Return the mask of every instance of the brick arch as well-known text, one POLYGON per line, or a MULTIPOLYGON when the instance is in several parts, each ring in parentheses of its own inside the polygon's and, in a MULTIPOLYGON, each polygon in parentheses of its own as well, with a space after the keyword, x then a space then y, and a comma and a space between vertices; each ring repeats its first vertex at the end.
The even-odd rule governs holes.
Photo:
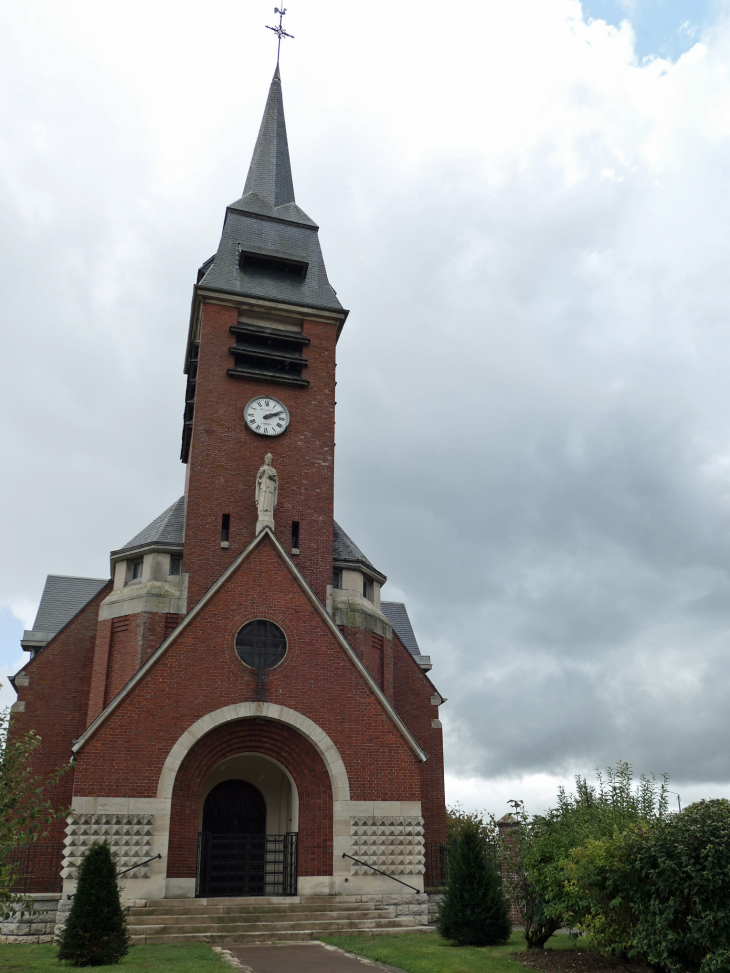
POLYGON ((227 722, 215 727, 192 746, 181 763, 175 779, 172 796, 167 874, 168 878, 193 878, 196 873, 197 842, 200 802, 203 783, 210 771, 228 757, 247 752, 261 753, 277 760, 289 771, 297 787, 299 798, 299 860, 298 875, 303 876, 327 876, 333 874, 333 796, 329 773, 324 761, 311 742, 290 726, 264 718, 254 717, 227 722))

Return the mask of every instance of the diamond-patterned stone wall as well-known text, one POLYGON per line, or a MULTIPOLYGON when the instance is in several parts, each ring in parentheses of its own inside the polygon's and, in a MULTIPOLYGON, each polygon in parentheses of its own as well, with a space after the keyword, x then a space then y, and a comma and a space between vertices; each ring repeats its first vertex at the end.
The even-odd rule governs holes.
MULTIPOLYGON (((83 855, 94 842, 106 839, 119 857, 117 867, 121 871, 152 857, 154 814, 83 814, 75 813, 68 818, 67 835, 65 842, 65 855, 61 874, 64 878, 75 879, 83 855)), ((125 878, 150 878, 150 864, 128 871, 125 878)))
POLYGON ((415 816, 384 816, 364 817, 351 817, 352 856, 362 861, 365 865, 351 864, 352 874, 359 875, 374 874, 367 865, 371 865, 387 874, 396 875, 408 875, 423 874, 425 870, 423 827, 423 818, 415 816))

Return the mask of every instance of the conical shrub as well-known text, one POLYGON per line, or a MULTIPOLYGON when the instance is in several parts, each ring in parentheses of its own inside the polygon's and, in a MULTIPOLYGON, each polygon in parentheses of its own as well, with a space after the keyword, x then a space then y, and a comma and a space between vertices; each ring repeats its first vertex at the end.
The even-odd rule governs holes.
POLYGON ((484 841, 477 824, 467 821, 458 840, 449 847, 449 873, 447 889, 439 911, 438 929, 441 935, 461 946, 485 946, 505 943, 510 937, 511 927, 497 871, 487 852, 484 841))
POLYGON ((61 937, 58 958, 62 960, 70 960, 74 966, 93 966, 115 964, 128 952, 128 936, 126 926, 126 916, 120 901, 120 889, 117 876, 116 859, 107 841, 92 844, 82 860, 78 875, 78 884, 66 925, 61 937))

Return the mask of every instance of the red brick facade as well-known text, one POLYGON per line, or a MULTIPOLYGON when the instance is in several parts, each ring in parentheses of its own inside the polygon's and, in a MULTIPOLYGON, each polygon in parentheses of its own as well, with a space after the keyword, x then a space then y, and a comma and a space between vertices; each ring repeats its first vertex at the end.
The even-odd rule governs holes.
MULTIPOLYGON (((17 700, 26 706, 23 712, 13 712, 12 733, 19 735, 33 730, 41 737, 42 745, 34 754, 32 764, 33 772, 45 778, 62 766, 68 768, 59 783, 45 795, 58 810, 71 806, 74 787, 74 773, 71 764, 73 742, 81 736, 87 724, 87 710, 99 606, 111 589, 111 581, 21 672, 28 680, 16 677, 17 700)), ((65 832, 65 821, 59 819, 51 826, 47 841, 61 842, 65 832)), ((30 887, 44 892, 43 884, 33 881, 36 876, 28 874, 30 887)), ((61 856, 59 851, 57 867, 60 872, 61 856)))
POLYGON ((432 702, 433 695, 438 696, 438 692, 394 632, 393 648, 395 695, 394 700, 395 708, 430 758, 420 765, 422 814, 424 821, 424 830, 427 842, 446 842, 445 798, 443 766, 443 741, 441 728, 431 725, 438 715, 438 709, 432 702))
POLYGON ((347 626, 341 626, 341 630, 356 653, 390 701, 394 702, 393 687, 393 641, 383 636, 364 628, 358 628, 347 626))
POLYGON ((141 612, 98 622, 93 661, 93 671, 87 716, 87 725, 91 724, 155 650, 174 629, 183 616, 175 613, 141 612))
POLYGON ((188 466, 184 570, 190 573, 189 605, 194 604, 254 537, 257 517, 254 493, 255 476, 269 450, 280 481, 279 501, 276 510, 276 533, 285 549, 291 550, 291 522, 300 522, 298 567, 321 601, 325 602, 327 585, 332 581, 332 529, 334 502, 335 325, 309 321, 303 322, 303 333, 311 342, 306 351, 308 388, 283 386, 246 378, 232 378, 226 373, 234 361, 228 352, 233 340, 228 328, 237 322, 237 309, 206 302, 202 316, 192 441, 188 466), (282 436, 270 440, 256 436, 243 423, 243 409, 251 397, 268 394, 283 400, 292 416, 290 426, 282 436), (230 514, 229 549, 220 549, 222 515, 230 514))
POLYGON ((281 704, 306 716, 331 737, 347 768, 352 800, 421 801, 420 761, 323 620, 316 616, 307 597, 269 541, 264 539, 186 628, 93 735, 77 757, 75 793, 79 795, 154 797, 164 762, 174 744, 196 720, 223 707, 246 700, 281 704), (245 622, 263 616, 280 625, 288 640, 287 656, 275 669, 260 672, 247 668, 235 654, 235 635, 245 622))

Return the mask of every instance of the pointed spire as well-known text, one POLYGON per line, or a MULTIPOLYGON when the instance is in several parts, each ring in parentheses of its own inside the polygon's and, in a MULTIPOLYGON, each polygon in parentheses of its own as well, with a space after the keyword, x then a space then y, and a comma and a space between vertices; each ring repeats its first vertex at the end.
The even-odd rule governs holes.
POLYGON ((284 114, 281 81, 278 63, 271 84, 265 109, 244 189, 244 197, 248 192, 253 192, 270 204, 277 207, 295 201, 284 114))

